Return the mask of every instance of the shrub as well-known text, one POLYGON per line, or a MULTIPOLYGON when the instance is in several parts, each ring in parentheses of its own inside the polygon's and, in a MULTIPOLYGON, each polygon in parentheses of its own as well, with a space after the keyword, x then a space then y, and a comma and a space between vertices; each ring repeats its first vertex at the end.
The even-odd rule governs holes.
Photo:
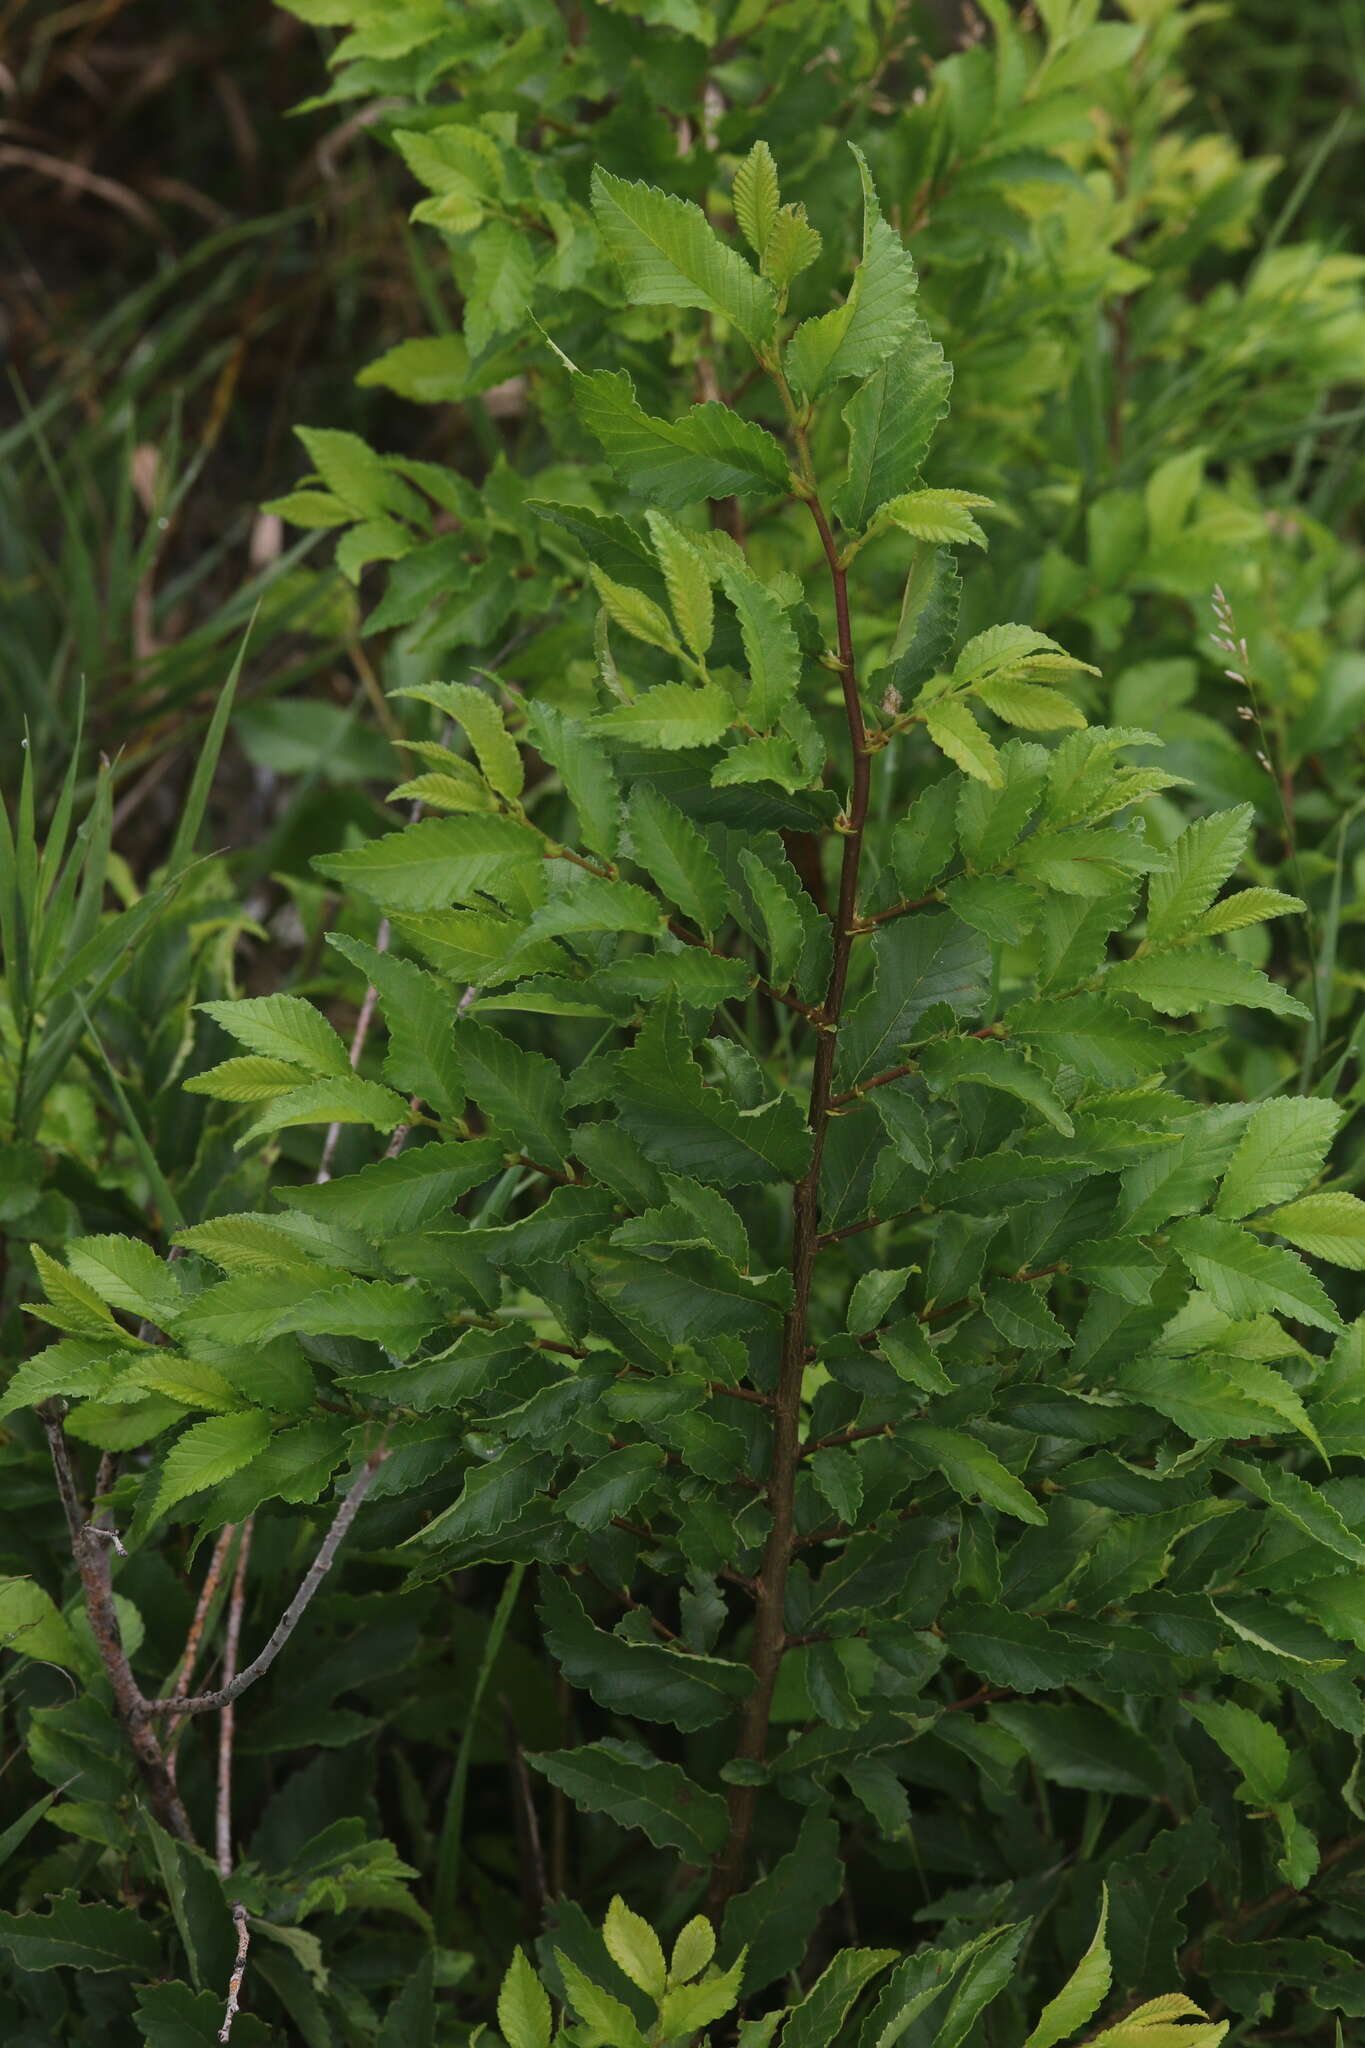
MULTIPOLYGON (((1171 8, 1133 7, 1134 22, 1046 6, 1047 46, 998 30, 940 67, 923 122, 881 120, 890 63, 857 16, 783 9, 713 69, 765 61, 772 132, 740 155, 725 219, 702 149, 735 154, 698 60, 692 192, 633 181, 651 138, 635 51, 657 97, 672 94, 663 58, 711 31, 672 8, 667 40, 597 10, 563 43, 559 15, 483 40, 477 73, 463 31, 395 8, 361 18, 341 48, 340 91, 466 94, 400 146, 434 183, 425 213, 458 239, 470 309, 460 345, 388 365, 464 386, 524 363, 495 325, 543 210, 560 290, 517 463, 496 462, 481 489, 319 429, 308 447, 320 475, 285 510, 346 525, 341 560, 395 562, 373 624, 397 629, 394 702, 415 772, 391 796, 416 809, 318 863, 344 904, 333 947, 366 991, 352 1043, 296 994, 210 1002, 227 1054, 190 1092, 250 1107, 243 1150, 326 1132, 281 1167, 273 1207, 204 1218, 166 1264, 145 1242, 77 1239, 43 1283, 60 1336, 6 1390, 10 1410, 38 1403, 68 1520, 81 1598, 62 1611, 28 1580, 8 1587, 30 1762, 50 1786, 86 1779, 52 1810, 73 1842, 32 1871, 1 1931, 21 2022, 211 2040, 248 1934, 250 2010, 233 2038, 270 2038, 258 2011, 311 2040, 480 2039, 453 2016, 470 1942, 481 1952, 470 2010, 493 2013, 508 2048, 546 2048, 562 2001, 562 2039, 1049 2047, 1087 2037, 1154 2048, 1245 2031, 1281 1994, 1306 2039, 1358 2011, 1359 1484, 1332 1464, 1364 1448, 1361 1330, 1316 1270, 1360 1269, 1365 1204, 1325 1182, 1343 1061, 1314 975, 1266 974, 1243 937, 1304 903, 1265 879, 1226 892, 1255 826, 1250 800, 1190 818, 1143 723, 1099 724, 1100 670, 1037 624, 1001 621, 1003 595, 1043 591, 1061 544, 1031 522, 1054 488, 1033 471, 1019 505, 981 489, 1025 468, 1049 400, 998 375, 1000 413, 947 425, 949 373, 870 166, 937 122, 991 124, 1028 111, 1042 138, 1007 145, 1047 153, 1054 100, 1141 54, 1168 65, 1186 24, 1171 8), (808 162, 809 217, 777 187, 829 36, 847 52, 862 202, 850 279, 808 162), (202 1693, 177 1661, 188 1599, 166 1564, 214 1539, 193 1637, 217 1602, 241 1626, 247 1557, 286 1589, 264 1650, 202 1693), (550 110, 616 76, 589 215, 576 189, 581 144, 520 161, 504 101, 550 110), (261 1681, 220 1746, 217 1872, 190 1837, 213 1801, 210 1759, 178 1736, 261 1681), (500 1712, 518 1830, 479 1807, 500 1712), (1005 535, 998 583, 962 574, 957 553, 1005 535), (462 645, 505 651, 455 683, 430 666, 462 645), (504 1977, 519 1875, 537 1971, 522 1952, 504 1977), (78 1974, 76 2015, 31 1974, 58 1963, 78 1974), (1300 1093, 1279 1092, 1290 1048, 1308 1044, 1300 1093), (260 1825, 236 1848, 247 1771, 260 1825), (271 1757, 323 1753, 279 1785, 271 1757), (305 1921, 342 1916, 326 1956, 305 1921), (144 1916, 124 1872, 170 1906, 144 1916), (92 1489, 70 1440, 102 1454, 92 1489)), ((1158 465, 1111 531, 1170 548, 1156 598, 1179 596, 1181 561, 1250 537, 1198 470, 1158 465)), ((1005 184, 1057 185, 1010 243, 988 191, 962 200, 1006 247, 1084 253, 1130 297, 1079 194, 1105 196, 1053 145, 1071 177, 1016 164, 1005 184)), ((1129 563, 1104 591, 1061 607, 1088 654, 1132 629, 1148 595, 1129 563)), ((1179 265, 1148 310, 1160 330, 1184 299, 1179 265)))

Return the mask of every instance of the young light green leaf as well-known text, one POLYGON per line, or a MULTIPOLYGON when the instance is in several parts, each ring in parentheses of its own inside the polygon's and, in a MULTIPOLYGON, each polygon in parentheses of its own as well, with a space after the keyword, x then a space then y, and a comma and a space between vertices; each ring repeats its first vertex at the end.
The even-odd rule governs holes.
POLYGON ((973 510, 991 506, 994 501, 974 493, 942 489, 922 489, 899 495, 885 503, 877 514, 876 525, 892 524, 921 541, 939 544, 974 544, 985 548, 988 544, 986 536, 972 515, 973 510))
POLYGON ((681 1929, 675 1942, 669 1964, 669 1978, 670 1986, 689 1981, 707 1967, 715 1952, 716 1936, 710 1920, 698 1914, 681 1929))
POLYGON ((975 685, 973 693, 986 708, 1007 723, 1025 731, 1035 732, 1084 727, 1087 721, 1079 707, 1059 691, 1036 683, 995 676, 975 685))
POLYGON ((441 910, 454 903, 477 905, 487 896, 524 908, 544 894, 543 840, 527 826, 498 814, 424 820, 335 854, 315 857, 314 866, 323 874, 377 903, 385 912, 441 910))
POLYGON ((592 1981, 571 1959, 556 1948, 555 1955, 573 2013, 592 2031, 580 2036, 606 2048, 606 2044, 621 2048, 649 2048, 647 2043, 624 2004, 592 1981))
POLYGON ((712 745, 722 738, 734 720, 734 706, 720 683, 710 682, 697 686, 680 682, 667 682, 644 691, 636 700, 594 718, 591 730, 665 752, 712 745))
POLYGON ((702 660, 710 647, 714 631, 714 615, 710 571, 695 543, 659 511, 650 509, 645 516, 668 593, 673 614, 686 645, 697 659, 702 660))
POLYGON ((481 769, 491 788, 511 801, 521 796, 525 775, 519 749, 507 730, 503 715, 491 697, 472 683, 434 683, 408 686, 390 693, 395 696, 413 698, 437 708, 464 728, 478 758, 481 769))
POLYGON ((498 2024, 509 2048, 551 2048, 553 2021, 550 1999, 523 1950, 519 1946, 502 1981, 497 2004, 498 2024))
POLYGON ((643 592, 618 582, 594 564, 590 568, 590 575, 604 608, 612 622, 634 638, 676 656, 682 653, 674 631, 662 609, 643 592))
POLYGON ((732 189, 732 197, 736 218, 743 234, 756 256, 762 259, 778 214, 780 195, 777 169, 767 142, 757 140, 736 172, 732 189))
POLYGON ((737 614, 749 677, 749 692, 743 703, 747 722, 759 733, 771 731, 796 692, 801 672, 801 654, 790 616, 771 591, 743 561, 721 555, 717 574, 722 588, 737 614))
POLYGON ((761 263, 762 272, 781 292, 785 292, 797 276, 815 262, 822 250, 822 237, 808 222, 804 203, 786 204, 779 208, 766 244, 761 263))
POLYGON ((1308 1254, 1353 1271, 1365 1270, 1365 1202, 1345 1190, 1329 1189, 1307 1195, 1256 1220, 1260 1226, 1272 1230, 1308 1254))
POLYGON ((1002 788, 1004 779, 996 749, 961 697, 944 697, 931 702, 925 710, 925 726, 931 740, 967 774, 993 788, 1002 788))
POLYGON ((667 1965, 657 1936, 648 1922, 633 1912, 617 1894, 609 1904, 602 1928, 603 1940, 612 1959, 632 1983, 654 2000, 662 1998, 667 1984, 667 1965))
POLYGON ((1092 1942, 1061 1991, 1047 2005, 1025 2044, 1025 2048, 1052 2048, 1080 2030, 1094 2015, 1108 1993, 1112 1979, 1112 1968, 1106 1938, 1109 1905, 1108 1891, 1103 1889, 1099 1921, 1092 1942))

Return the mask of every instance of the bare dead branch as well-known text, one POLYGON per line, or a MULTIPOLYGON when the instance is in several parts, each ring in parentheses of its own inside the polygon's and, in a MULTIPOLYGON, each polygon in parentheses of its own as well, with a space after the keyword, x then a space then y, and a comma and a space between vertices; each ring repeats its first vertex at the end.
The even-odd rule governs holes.
POLYGON ((138 1711, 143 1720, 167 1713, 192 1714, 218 1710, 236 1700, 269 1669, 302 1618, 327 1572, 387 1452, 382 1446, 371 1453, 340 1504, 331 1525, 304 1580, 260 1653, 249 1665, 218 1691, 177 1699, 142 1700, 138 1711))
MULTIPOLYGON (((230 1876, 233 1864, 232 1843, 232 1772, 235 1708, 229 1700, 220 1716, 215 1841, 218 1865, 223 1877, 230 1876)), ((251 1545, 253 1518, 248 1516, 242 1525, 240 1543, 229 1604, 224 1648, 223 1671, 225 1681, 229 1686, 236 1675, 246 1588, 246 1574, 251 1545)))
POLYGON ((229 2041, 234 2020, 238 2012, 250 1941, 249 1925, 245 1906, 239 1902, 232 1907, 232 1916, 237 1928, 238 1946, 228 1990, 223 2022, 217 2037, 221 2044, 229 2041))

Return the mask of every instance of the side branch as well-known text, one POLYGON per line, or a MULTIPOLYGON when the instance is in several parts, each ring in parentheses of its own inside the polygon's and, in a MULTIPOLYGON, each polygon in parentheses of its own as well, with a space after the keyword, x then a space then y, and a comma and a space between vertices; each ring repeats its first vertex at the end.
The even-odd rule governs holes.
POLYGON ((193 1696, 139 1701, 137 1712, 141 1720, 163 1714, 186 1715, 219 1710, 233 1702, 267 1672, 298 1625, 325 1577, 387 1451, 382 1447, 371 1453, 342 1501, 309 1570, 277 1626, 256 1658, 218 1691, 193 1696))
POLYGON ((165 1830, 184 1841, 192 1841, 192 1830, 159 1737, 145 1722, 147 1707, 124 1648, 111 1579, 110 1552, 101 1538, 109 1534, 94 1527, 83 1514, 63 1424, 63 1410, 57 1402, 48 1402, 37 1409, 48 1440, 58 1493, 66 1516, 71 1552, 79 1573, 87 1619, 112 1692, 116 1716, 127 1734, 155 1816, 165 1830))

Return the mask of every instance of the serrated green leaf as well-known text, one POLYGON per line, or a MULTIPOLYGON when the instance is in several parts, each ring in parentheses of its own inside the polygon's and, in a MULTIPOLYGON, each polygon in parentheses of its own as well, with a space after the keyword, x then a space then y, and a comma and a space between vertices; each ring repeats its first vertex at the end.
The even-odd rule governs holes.
POLYGON ((967 1084, 983 1086, 1006 1093, 1024 1103, 1062 1136, 1074 1136, 1075 1125, 1045 1074, 1018 1052, 994 1039, 949 1038, 930 1042, 919 1054, 919 1068, 929 1089, 938 1096, 967 1084))
POLYGON ((1286 1742, 1275 1727, 1247 1708, 1231 1701, 1189 1703, 1190 1713, 1232 1761, 1242 1777, 1246 1796, 1257 1805, 1269 1805, 1281 1796, 1290 1768, 1290 1753, 1286 1742))
POLYGON ((915 316, 903 341, 844 407, 843 417, 849 432, 848 475, 832 502, 837 518, 852 531, 863 532, 883 504, 912 488, 918 476, 936 427, 946 414, 953 373, 927 327, 915 316))
POLYGON ((1320 1171, 1343 1114, 1332 1102, 1312 1097, 1279 1097, 1256 1107, 1225 1171, 1215 1206, 1216 1216, 1233 1220, 1296 1196, 1320 1171))
POLYGON ((771 731, 796 692, 801 672, 801 656, 792 620, 769 588, 741 561, 732 560, 728 555, 721 555, 717 572, 721 586, 737 614, 749 678, 749 691, 743 703, 747 722, 759 733, 771 731))
POLYGON ((535 1971, 519 1946, 501 1984, 497 2005, 498 2024, 509 2048, 550 2048, 553 2028, 553 2016, 550 2000, 535 1971))
POLYGON ((1109 1904, 1106 1888, 1102 1893, 1100 1917, 1092 1942, 1061 1991, 1047 2005, 1025 2044, 1025 2048, 1051 2048, 1079 2030, 1092 2018, 1108 1993, 1112 1979, 1112 1969, 1106 1939, 1109 1904))
POLYGON ((1264 1244, 1234 1224, 1209 1217, 1190 1217, 1171 1226, 1170 1240, 1198 1285, 1204 1288, 1220 1311, 1238 1320, 1268 1309, 1336 1333, 1344 1327, 1333 1305, 1315 1276, 1292 1251, 1264 1244))
POLYGON ((545 1055, 522 1048, 494 1028, 467 1016, 456 1027, 456 1055, 470 1094, 493 1123, 506 1130, 535 1159, 561 1169, 565 1164, 572 1144, 562 1113, 563 1079, 557 1064, 545 1055))
POLYGON ((759 139, 754 144, 736 172, 732 188, 732 198, 736 219, 750 247, 758 257, 762 257, 776 220, 781 199, 776 166, 767 143, 759 139))
POLYGON ((1035 683, 1015 679, 993 678, 977 684, 972 692, 990 711, 1007 723, 1025 731, 1038 732, 1085 726, 1086 720, 1079 707, 1057 690, 1035 683))
POLYGON ((753 1110, 742 1109, 732 1098, 704 1084, 675 1011, 663 1004, 655 1008, 632 1047, 620 1057, 616 1104, 621 1123, 656 1163, 706 1183, 719 1186, 800 1178, 809 1161, 810 1135, 794 1097, 784 1095, 753 1110))
POLYGON ((737 252, 720 240, 697 205, 647 185, 624 180, 596 167, 592 179, 592 206, 604 240, 623 272, 627 293, 634 303, 701 308, 728 319, 756 349, 771 335, 776 304, 770 285, 753 273, 737 252))
POLYGON ((677 637, 663 609, 643 592, 618 581, 594 564, 590 568, 590 576, 604 609, 612 623, 635 639, 674 655, 681 653, 677 637))
POLYGON ((632 702, 595 717, 591 729, 645 747, 666 751, 714 745, 734 721, 734 707, 724 689, 714 681, 697 686, 680 682, 667 682, 648 689, 632 702))
POLYGON ((160 1943, 154 1928, 133 1910, 96 1903, 82 1903, 73 1889, 50 1899, 47 1912, 0 1913, 0 1945, 9 1951, 18 1970, 37 1972, 62 1967, 98 1972, 129 1969, 153 1975, 160 1967, 160 1943))
POLYGON ((897 233, 884 221, 863 151, 852 145, 862 186, 864 218, 861 259, 844 305, 803 323, 787 345, 786 360, 790 378, 809 400, 827 386, 847 376, 868 377, 904 339, 914 317, 917 282, 914 266, 897 233))
POLYGON ((674 421, 648 415, 639 406, 630 377, 624 371, 579 373, 573 382, 573 395, 582 423, 597 437, 622 482, 665 509, 675 509, 701 498, 785 494, 789 470, 778 442, 760 427, 716 401, 695 406, 674 421))
POLYGON ((625 1712, 638 1719, 669 1723, 686 1732, 711 1725, 730 1714, 753 1686, 749 1668, 712 1657, 690 1655, 655 1642, 629 1642, 596 1627, 569 1586, 555 1574, 546 1574, 542 1582, 541 1611, 547 1647, 572 1685, 587 1691, 607 1710, 625 1712))
POLYGON ((667 1983, 667 1967, 661 1944, 649 1923, 633 1912, 617 1894, 609 1903, 602 1930, 604 1943, 613 1960, 627 1978, 652 1999, 662 1999, 667 1983))
POLYGON ((1306 1195, 1258 1220, 1303 1251, 1353 1271, 1365 1270, 1365 1202, 1345 1191, 1329 1189, 1306 1195))
POLYGON ((922 1422, 903 1424, 898 1433, 909 1448, 939 1470, 952 1488, 968 1501, 980 1500, 1022 1521, 1045 1527, 1048 1518, 1019 1480, 1013 1476, 990 1449, 962 1432, 942 1429, 922 1422))
POLYGON ((645 783, 637 783, 630 802, 629 826, 636 862, 649 874, 655 886, 707 935, 717 932, 729 912, 729 892, 720 866, 696 825, 665 798, 645 783))
POLYGON ((268 1106, 237 1142, 239 1150, 285 1128, 303 1125, 340 1123, 365 1125, 387 1133, 408 1120, 410 1112, 404 1098, 381 1084, 351 1076, 345 1079, 312 1082, 271 1098, 268 1106))
POLYGON ((434 911, 459 903, 477 905, 485 894, 520 907, 544 894, 543 843, 531 829, 508 817, 476 815, 426 820, 339 853, 315 857, 314 865, 325 875, 377 903, 384 911, 434 911))
POLYGON ((785 291, 797 276, 815 262, 822 250, 822 236, 808 223, 804 203, 788 203, 779 208, 764 250, 761 267, 764 275, 780 290, 785 291))
POLYGON ((1004 780, 996 748, 961 697, 946 697, 930 702, 924 713, 926 732, 936 746, 967 774, 995 789, 1003 787, 1004 780))
POLYGON ((349 1075, 350 1063, 347 1046, 312 1004, 299 997, 280 995, 236 1001, 205 1002, 196 1006, 248 1049, 271 1060, 284 1061, 317 1077, 349 1075))
POLYGON ((1178 952, 1143 956, 1108 971, 1106 986, 1133 993, 1165 1016, 1187 1016, 1212 1007, 1235 1006, 1264 1009, 1276 1015, 1306 1018, 1310 1015, 1304 1004, 1247 962, 1234 955, 1203 946, 1191 946, 1178 952))
POLYGON ((1058 1689, 1089 1674, 1100 1660, 1095 1650, 1037 1617, 1014 1612, 1001 1606, 972 1601, 947 1611, 941 1623, 950 1653, 994 1685, 1019 1693, 1058 1689))
POLYGON ((914 538, 932 544, 972 544, 987 547, 987 537, 971 514, 973 510, 991 506, 994 501, 977 494, 940 488, 918 490, 900 494, 882 505, 877 515, 876 525, 892 524, 914 538))
POLYGON ((1198 923, 1244 854, 1250 833, 1254 808, 1248 803, 1214 814, 1188 825, 1171 846, 1171 867, 1151 878, 1148 899, 1148 934, 1151 944, 1165 944, 1182 936, 1198 923))
POLYGON ((437 682, 400 688, 391 695, 416 699, 432 706, 464 727, 488 783, 498 794, 513 800, 521 795, 525 777, 519 749, 507 731, 503 714, 490 696, 472 683, 437 682))
POLYGON ((714 614, 710 572, 696 544, 661 513, 651 508, 645 516, 668 593, 673 615, 686 645, 695 658, 702 660, 713 642, 714 614))
POLYGON ((188 1496, 229 1477, 265 1449, 272 1430, 272 1418, 261 1410, 248 1410, 212 1417, 187 1429, 175 1442, 165 1459, 155 1513, 160 1516, 188 1496))

